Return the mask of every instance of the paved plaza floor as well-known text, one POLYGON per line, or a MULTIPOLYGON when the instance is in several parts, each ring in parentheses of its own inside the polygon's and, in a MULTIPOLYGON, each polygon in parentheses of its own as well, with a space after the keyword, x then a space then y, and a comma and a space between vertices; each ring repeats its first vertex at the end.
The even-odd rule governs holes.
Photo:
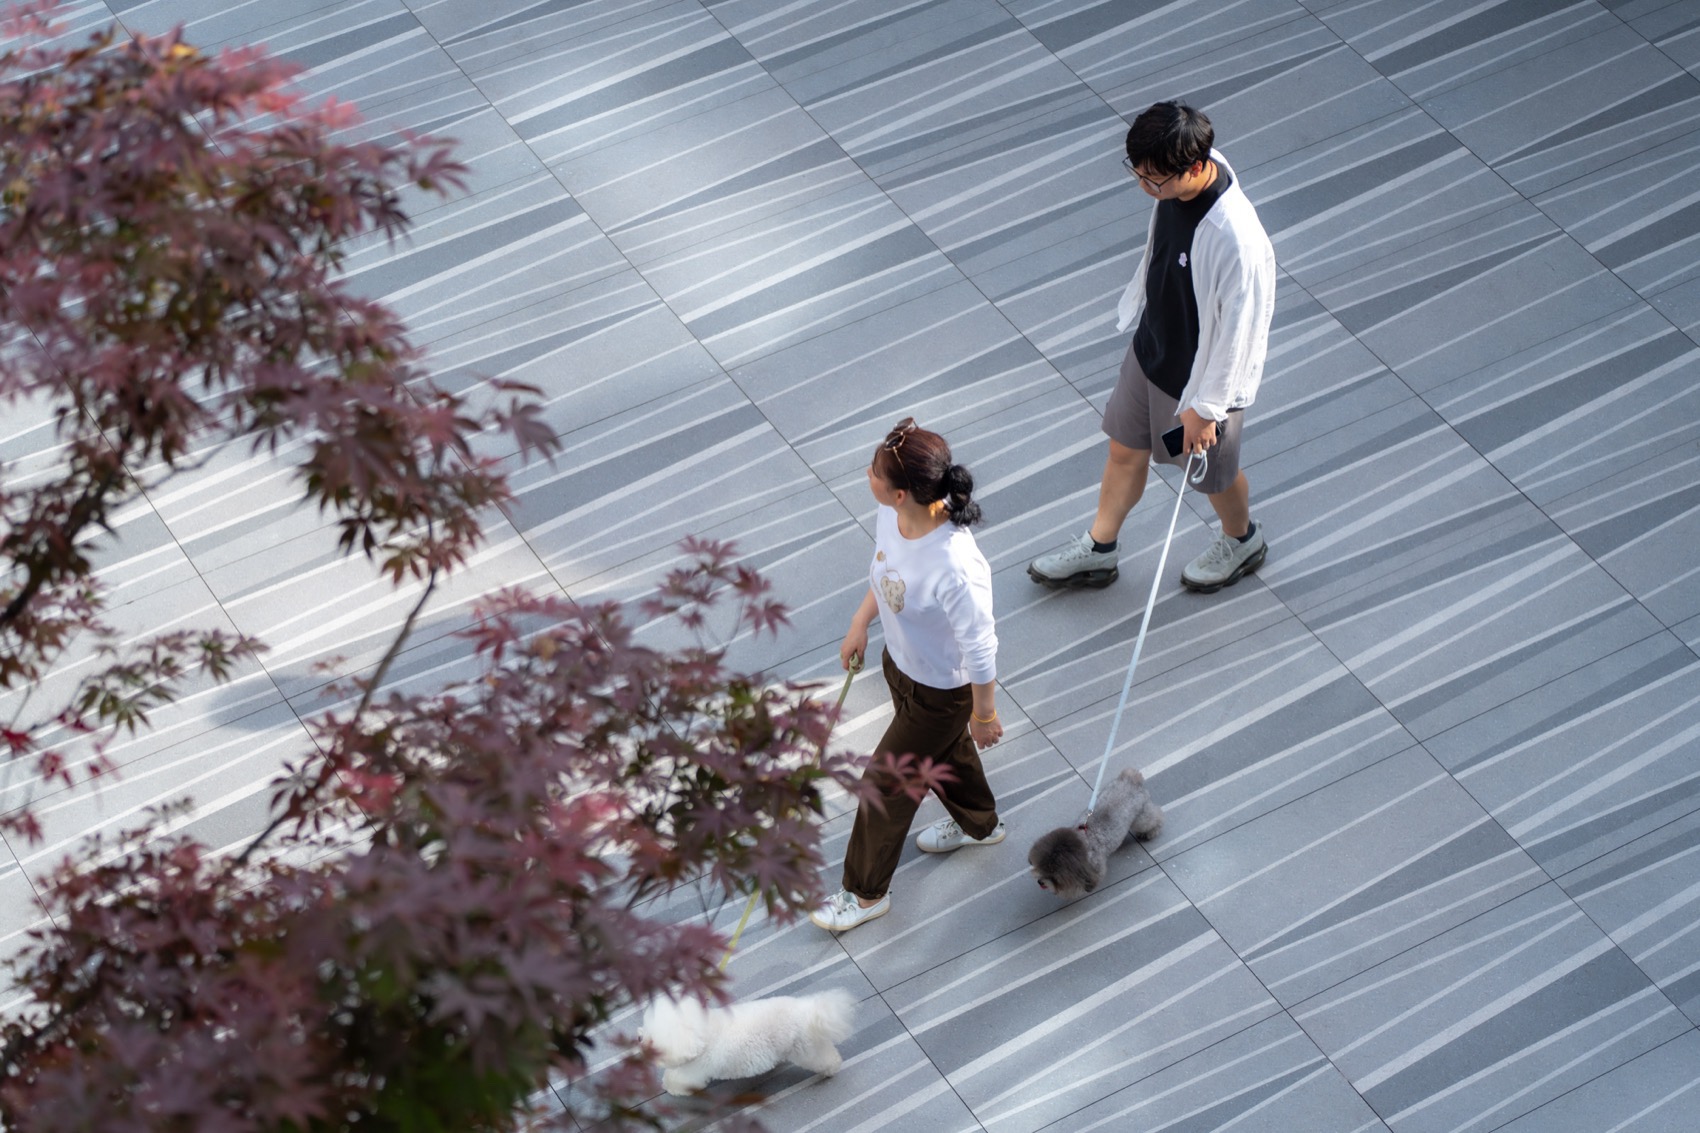
MULTIPOLYGON (((263 43, 305 66, 304 86, 356 102, 373 137, 407 128, 459 139, 471 182, 449 201, 418 198, 412 238, 352 250, 353 283, 397 309, 452 388, 496 375, 540 386, 565 453, 553 466, 510 458, 519 499, 475 562, 436 599, 396 675, 418 689, 470 671, 459 629, 477 595, 516 583, 585 600, 636 598, 676 562, 686 533, 734 540, 795 611, 789 632, 733 644, 733 660, 787 677, 834 679, 838 642, 866 584, 873 506, 862 472, 879 437, 905 414, 946 435, 978 481, 997 603, 1005 742, 987 756, 1010 840, 941 859, 906 851, 887 916, 843 936, 756 920, 730 968, 743 997, 842 986, 860 1001, 843 1072, 827 1081, 788 1068, 751 1083, 771 1130, 1205 1133, 1694 1133, 1700 1108, 1700 23, 1700 0, 106 0, 83 0, 75 18, 153 33, 183 20, 196 44, 263 43), (1086 527, 1104 458, 1098 420, 1127 340, 1115 332, 1115 302, 1138 261, 1150 203, 1118 163, 1127 122, 1153 100, 1178 95, 1205 109, 1273 239, 1281 272, 1269 367, 1245 432, 1245 463, 1271 552, 1261 572, 1212 597, 1182 591, 1177 574, 1213 535, 1208 503, 1189 492, 1114 761, 1142 767, 1169 820, 1159 841, 1120 852, 1100 892, 1063 905, 1027 877, 1026 845, 1085 804, 1180 480, 1166 469, 1123 531, 1121 580, 1105 591, 1047 592, 1027 579, 1025 563, 1086 527)), ((263 637, 273 650, 232 685, 193 696, 120 751, 121 781, 48 808, 46 845, 0 849, 0 938, 27 924, 31 883, 81 835, 130 825, 141 806, 193 793, 200 835, 225 845, 262 824, 268 779, 308 742, 301 718, 324 707, 322 658, 370 666, 415 597, 345 559, 275 465, 235 452, 129 510, 107 575, 125 629, 217 623, 263 637)), ((837 740, 866 747, 890 715, 877 670, 856 679, 837 740)), ((670 911, 730 926, 738 912, 685 891, 670 911)), ((824 832, 828 861, 840 859, 851 819, 839 804, 824 832)))

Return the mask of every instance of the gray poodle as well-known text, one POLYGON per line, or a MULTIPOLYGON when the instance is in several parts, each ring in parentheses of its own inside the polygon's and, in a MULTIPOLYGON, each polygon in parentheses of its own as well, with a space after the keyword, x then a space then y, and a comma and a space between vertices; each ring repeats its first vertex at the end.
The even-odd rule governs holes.
POLYGON ((1144 842, 1160 834, 1164 817, 1161 808, 1154 802, 1139 770, 1126 768, 1105 787, 1083 827, 1062 827, 1046 833, 1033 844, 1028 858, 1039 886, 1069 900, 1093 892, 1104 876, 1109 855, 1131 835, 1144 842))

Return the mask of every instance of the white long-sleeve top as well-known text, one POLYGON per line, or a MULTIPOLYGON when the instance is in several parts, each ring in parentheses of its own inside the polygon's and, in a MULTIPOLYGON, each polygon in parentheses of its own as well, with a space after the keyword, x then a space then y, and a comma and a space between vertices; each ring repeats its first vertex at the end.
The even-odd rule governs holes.
POLYGON ((994 681, 997 648, 990 567, 969 530, 947 523, 918 539, 906 539, 899 530, 895 509, 881 505, 877 513, 875 549, 870 568, 870 584, 876 600, 887 649, 900 671, 921 685, 945 690, 994 681))
MULTIPOLYGON (((1229 409, 1246 407, 1254 401, 1263 370, 1276 294, 1276 266, 1272 245, 1232 169, 1220 153, 1212 150, 1211 158, 1230 174, 1232 182, 1197 226, 1189 255, 1199 321, 1198 348, 1176 412, 1190 407, 1208 420, 1223 421, 1229 409)), ((1135 275, 1118 302, 1118 332, 1135 326, 1144 308, 1151 241, 1149 230, 1146 249, 1135 275)), ((1156 209, 1153 201, 1151 226, 1154 231, 1156 209)))

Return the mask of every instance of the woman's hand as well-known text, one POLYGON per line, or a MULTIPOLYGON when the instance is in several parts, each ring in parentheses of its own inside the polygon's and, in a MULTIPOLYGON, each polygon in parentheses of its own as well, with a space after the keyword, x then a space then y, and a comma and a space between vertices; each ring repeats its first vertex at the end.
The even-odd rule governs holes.
POLYGON ((996 745, 1003 737, 1003 727, 994 710, 991 720, 985 720, 976 714, 971 714, 969 725, 970 738, 981 748, 987 748, 996 745))
POLYGON ((840 651, 841 665, 844 670, 849 671, 854 665, 859 666, 864 660, 868 642, 868 633, 866 627, 853 623, 841 644, 840 651))

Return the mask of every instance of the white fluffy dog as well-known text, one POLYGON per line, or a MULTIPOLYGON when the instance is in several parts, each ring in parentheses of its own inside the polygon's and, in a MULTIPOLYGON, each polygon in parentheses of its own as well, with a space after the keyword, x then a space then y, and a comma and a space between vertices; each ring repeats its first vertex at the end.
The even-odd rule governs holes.
POLYGON ((662 1085, 669 1094, 680 1095, 704 1088, 712 1080, 756 1076, 788 1060, 808 1070, 827 1075, 836 1073, 842 1061, 835 1044, 848 1036, 853 1028, 854 998, 846 991, 838 989, 799 997, 773 997, 725 1006, 706 1006, 694 999, 674 1000, 663 998, 651 1002, 644 1013, 640 1038, 653 1049, 663 1070, 662 1085))

